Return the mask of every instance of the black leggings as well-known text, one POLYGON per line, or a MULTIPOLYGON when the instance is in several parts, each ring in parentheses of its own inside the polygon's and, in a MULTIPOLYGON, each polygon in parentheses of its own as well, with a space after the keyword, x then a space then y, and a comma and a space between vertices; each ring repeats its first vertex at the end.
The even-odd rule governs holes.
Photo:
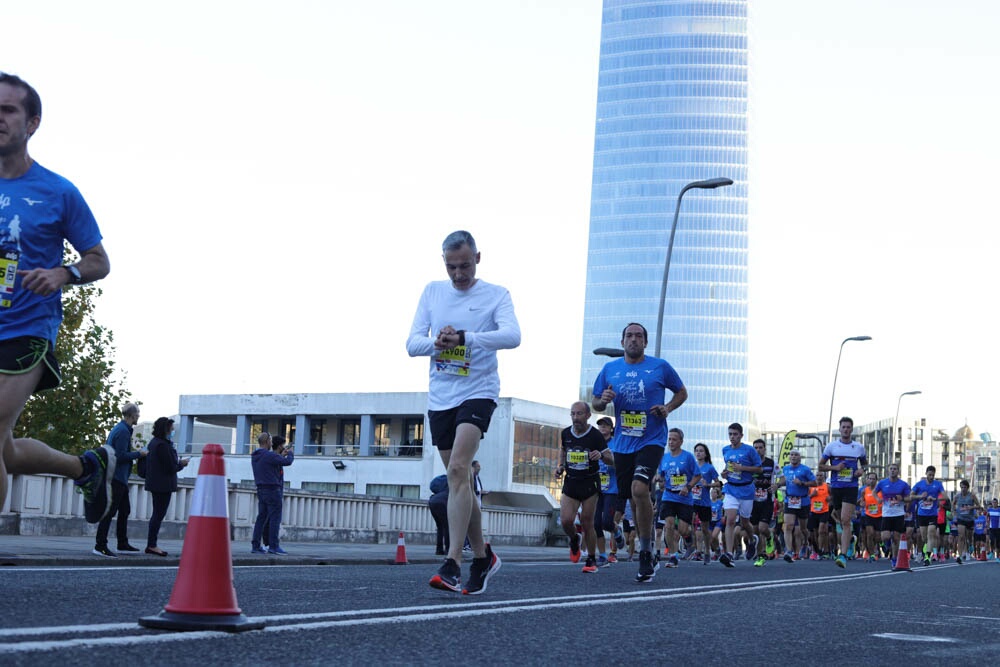
POLYGON ((170 503, 172 495, 172 492, 151 492, 153 503, 153 510, 149 522, 148 527, 147 548, 153 548, 157 547, 157 539, 160 528, 170 503))

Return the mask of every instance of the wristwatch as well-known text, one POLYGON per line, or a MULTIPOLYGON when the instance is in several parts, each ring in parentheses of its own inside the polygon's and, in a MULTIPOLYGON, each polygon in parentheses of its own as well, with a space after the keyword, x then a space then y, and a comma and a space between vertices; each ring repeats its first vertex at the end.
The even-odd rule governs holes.
POLYGON ((77 285, 82 283, 82 276, 78 268, 74 265, 63 265, 62 267, 69 273, 70 277, 69 283, 77 285))

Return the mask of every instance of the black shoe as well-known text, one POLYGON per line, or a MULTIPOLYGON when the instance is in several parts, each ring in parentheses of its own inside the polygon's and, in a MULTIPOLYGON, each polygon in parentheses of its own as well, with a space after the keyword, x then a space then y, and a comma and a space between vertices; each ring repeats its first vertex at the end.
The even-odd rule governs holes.
POLYGON ((732 560, 733 560, 732 556, 728 553, 723 553, 719 558, 719 562, 729 569, 734 567, 732 560))
POLYGON ((471 563, 469 578, 465 587, 461 592, 466 595, 477 595, 485 592, 489 580, 500 568, 502 563, 500 558, 493 552, 489 543, 486 543, 486 556, 482 558, 474 558, 471 563))
POLYGON ((125 545, 119 544, 117 550, 120 552, 139 552, 139 549, 127 543, 123 544, 125 545))
POLYGON ((89 523, 99 523, 106 515, 110 507, 111 486, 112 478, 111 471, 115 469, 116 459, 114 449, 105 445, 94 450, 89 450, 79 457, 84 470, 84 475, 79 479, 75 481, 77 492, 84 496, 85 519, 89 523))
POLYGON ((648 551, 641 551, 639 555, 639 570, 634 580, 638 583, 643 583, 651 581, 655 575, 655 570, 653 565, 652 554, 648 551))
POLYGON ((99 546, 101 547, 96 547, 91 551, 95 555, 111 558, 117 558, 117 554, 109 549, 107 546, 99 546))
POLYGON ((757 535, 753 535, 751 540, 749 544, 747 545, 745 553, 746 553, 746 560, 750 561, 754 560, 757 551, 757 547, 759 543, 759 538, 757 535))
POLYGON ((457 562, 450 558, 446 558, 439 570, 429 581, 429 585, 434 588, 455 592, 462 592, 460 567, 457 562))

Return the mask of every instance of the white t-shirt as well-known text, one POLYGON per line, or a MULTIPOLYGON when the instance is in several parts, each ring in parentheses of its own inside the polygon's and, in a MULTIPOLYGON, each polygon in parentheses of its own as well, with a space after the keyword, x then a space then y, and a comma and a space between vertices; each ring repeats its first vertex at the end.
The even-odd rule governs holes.
POLYGON ((457 290, 448 279, 429 283, 421 295, 407 342, 409 356, 430 356, 428 409, 445 410, 453 408, 470 399, 498 400, 500 387, 496 350, 516 348, 520 343, 521 334, 509 292, 505 288, 478 280, 469 290, 457 290), (465 331, 465 344, 448 351, 435 350, 434 344, 438 331, 446 326, 465 331))

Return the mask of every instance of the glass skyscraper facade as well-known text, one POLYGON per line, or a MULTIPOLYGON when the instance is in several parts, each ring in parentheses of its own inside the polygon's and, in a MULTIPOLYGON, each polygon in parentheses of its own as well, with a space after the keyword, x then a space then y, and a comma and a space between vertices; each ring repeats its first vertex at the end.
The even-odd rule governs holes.
POLYGON ((683 197, 670 266, 660 356, 671 362, 689 390, 689 399, 668 421, 684 430, 686 447, 705 441, 716 455, 727 442, 726 426, 733 421, 745 422, 748 415, 747 366, 748 266, 747 191, 747 0, 676 1, 605 0, 603 7, 581 372, 581 397, 589 398, 597 372, 609 358, 592 355, 596 347, 620 347, 621 333, 627 322, 641 322, 649 331, 647 354, 655 353, 656 323, 669 235, 678 194, 688 182, 718 177, 730 177, 735 184, 714 190, 689 189, 683 197))

